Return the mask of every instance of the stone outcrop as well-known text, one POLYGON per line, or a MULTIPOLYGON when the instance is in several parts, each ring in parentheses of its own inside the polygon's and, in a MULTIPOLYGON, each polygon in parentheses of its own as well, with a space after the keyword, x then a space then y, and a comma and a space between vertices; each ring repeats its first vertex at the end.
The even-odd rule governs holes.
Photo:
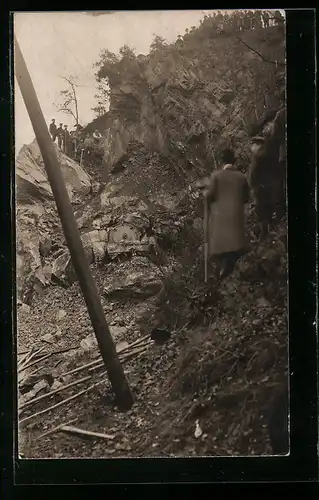
MULTIPOLYGON (((18 203, 32 204, 36 200, 49 201, 53 201, 53 197, 49 182, 46 173, 42 157, 36 139, 30 145, 22 147, 16 160, 16 192, 18 203)), ((89 176, 82 167, 81 167, 74 161, 65 155, 55 146, 59 162, 70 198, 72 202, 79 201, 91 192, 91 181, 89 176)))
MULTIPOLYGON (((53 243, 53 239, 62 240, 62 231, 50 185, 48 180, 40 151, 35 139, 31 144, 22 148, 16 160, 16 231, 17 253, 16 267, 17 275, 17 292, 19 299, 23 298, 24 293, 33 289, 34 285, 42 287, 48 285, 51 279, 51 272, 45 260, 61 246, 60 242, 53 243)), ((63 154, 56 148, 60 165, 71 202, 75 205, 84 201, 91 191, 91 181, 86 171, 75 162, 63 154)))
POLYGON ((105 166, 111 173, 117 173, 131 163, 135 148, 141 153, 141 149, 168 157, 183 171, 189 169, 196 170, 198 175, 214 162, 213 153, 217 153, 220 147, 230 142, 243 164, 247 163, 249 152, 247 141, 251 128, 264 119, 269 109, 279 107, 279 87, 284 86, 282 67, 284 60, 284 35, 275 29, 269 35, 269 41, 264 38, 262 30, 241 35, 244 44, 234 37, 207 36, 208 26, 200 26, 190 35, 186 35, 182 41, 161 46, 146 56, 130 54, 123 57, 121 61, 101 60, 99 78, 107 78, 110 88, 110 107, 104 121, 105 149, 104 158, 105 166), (277 61, 278 65, 267 63, 257 52, 267 59, 277 61))

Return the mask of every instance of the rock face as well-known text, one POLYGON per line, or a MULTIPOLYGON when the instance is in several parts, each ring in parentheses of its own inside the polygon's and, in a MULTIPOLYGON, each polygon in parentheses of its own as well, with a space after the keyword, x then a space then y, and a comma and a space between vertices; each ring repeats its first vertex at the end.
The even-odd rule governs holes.
POLYGON ((105 148, 105 167, 115 174, 131 163, 135 148, 141 153, 141 147, 150 152, 155 152, 171 159, 176 167, 184 171, 191 169, 201 173, 208 164, 214 165, 214 156, 221 146, 231 143, 242 162, 247 163, 249 152, 247 141, 251 127, 264 118, 268 110, 279 105, 279 94, 274 84, 282 82, 282 66, 285 54, 283 34, 275 29, 267 34, 268 40, 264 38, 263 30, 241 34, 244 44, 235 37, 216 36, 208 18, 202 25, 173 44, 162 44, 152 50, 148 56, 135 56, 132 52, 123 55, 121 60, 101 58, 98 77, 107 79, 110 87, 110 107, 104 122, 105 148), (247 49, 247 45, 258 50, 265 57, 279 62, 279 66, 267 64, 254 50, 247 49), (263 85, 255 85, 262 79, 263 85))
MULTIPOLYGON (((52 192, 47 178, 43 161, 37 142, 34 140, 30 145, 22 147, 16 161, 16 170, 17 200, 22 203, 32 203, 38 199, 44 201, 49 200, 53 200, 52 192)), ((59 162, 71 201, 81 201, 81 196, 89 194, 91 190, 91 182, 90 178, 83 168, 65 155, 55 146, 59 162)))
MULTIPOLYGON (((18 297, 22 299, 26 289, 31 290, 35 284, 41 287, 50 283, 51 274, 44 262, 54 251, 53 236, 61 235, 61 227, 51 189, 46 174, 41 154, 36 140, 28 146, 24 146, 21 150, 16 161, 17 243, 17 289, 18 297)), ((71 202, 80 203, 86 199, 91 190, 91 179, 82 167, 62 153, 56 148, 59 161, 71 202)))

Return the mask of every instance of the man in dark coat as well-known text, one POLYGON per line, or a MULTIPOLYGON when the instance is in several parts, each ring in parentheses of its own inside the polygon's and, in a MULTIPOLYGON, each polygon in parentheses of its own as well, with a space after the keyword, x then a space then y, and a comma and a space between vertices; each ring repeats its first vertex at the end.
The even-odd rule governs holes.
POLYGON ((58 146, 61 150, 62 149, 63 137, 64 132, 63 129, 63 123, 60 123, 58 128, 57 129, 58 146))
POLYGON ((70 134, 68 130, 68 126, 66 125, 64 125, 63 136, 63 152, 67 155, 69 154, 70 144, 70 134))
POLYGON ((275 24, 278 26, 283 26, 284 24, 284 18, 281 13, 280 11, 276 10, 274 16, 275 24))
POLYGON ((273 180, 275 176, 274 166, 271 160, 271 157, 267 148, 266 142, 264 137, 254 137, 251 141, 251 148, 252 156, 248 178, 255 205, 255 211, 258 219, 261 225, 261 229, 260 238, 263 239, 267 234, 274 210, 274 199, 273 180))
POLYGON ((222 166, 222 170, 215 172, 211 175, 207 189, 204 194, 206 198, 209 209, 208 216, 208 252, 210 260, 215 260, 219 263, 218 270, 221 279, 227 276, 233 271, 237 260, 246 250, 245 217, 245 204, 249 199, 249 187, 245 175, 238 171, 234 165, 236 160, 232 150, 226 148, 221 155, 222 166))
POLYGON ((266 137, 256 137, 252 139, 251 144, 252 157, 249 174, 249 182, 252 192, 255 204, 255 210, 258 218, 261 224, 261 240, 267 235, 275 211, 279 219, 282 215, 285 208, 285 197, 284 193, 285 175, 285 170, 283 164, 285 161, 284 154, 280 164, 280 147, 281 143, 285 138, 285 115, 281 112, 277 114, 275 120, 270 124, 269 131, 266 137))
POLYGON ((52 120, 49 127, 49 131, 51 135, 53 143, 54 142, 55 142, 57 135, 57 128, 55 123, 55 119, 52 119, 52 120))
POLYGON ((263 20, 264 28, 268 28, 269 26, 269 21, 270 17, 268 12, 267 11, 263 11, 262 16, 263 20))

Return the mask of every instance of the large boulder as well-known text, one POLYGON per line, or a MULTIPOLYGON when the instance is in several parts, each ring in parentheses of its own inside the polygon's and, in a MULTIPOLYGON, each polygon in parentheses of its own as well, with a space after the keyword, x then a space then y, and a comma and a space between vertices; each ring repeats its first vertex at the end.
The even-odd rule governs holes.
POLYGON ((135 300, 143 300, 155 296, 162 290, 163 284, 162 276, 157 267, 150 262, 144 257, 137 256, 116 269, 111 278, 105 285, 104 290, 104 296, 110 299, 122 301, 122 300, 126 301, 130 299, 135 300))
MULTIPOLYGON (((22 147, 16 161, 16 196, 17 206, 16 211, 17 271, 17 288, 18 298, 22 300, 25 294, 32 290, 36 284, 46 287, 50 282, 48 267, 44 261, 49 258, 53 249, 52 240, 57 235, 62 236, 62 230, 55 203, 42 158, 37 142, 34 140, 30 145, 22 147)), ((70 199, 72 203, 79 203, 87 197, 91 190, 91 181, 89 176, 82 167, 65 155, 55 146, 59 162, 70 199)), ((64 268, 68 264, 60 259, 57 263, 53 262, 54 274, 57 268, 64 268)))
MULTIPOLYGON (((16 183, 17 187, 16 194, 18 202, 28 203, 32 203, 36 200, 53 200, 53 196, 44 165, 41 153, 36 140, 34 140, 30 145, 26 145, 22 147, 16 160, 16 183)), ((84 169, 74 161, 65 155, 55 146, 60 166, 63 176, 71 201, 74 201, 81 196, 89 194, 91 190, 91 179, 84 169)))

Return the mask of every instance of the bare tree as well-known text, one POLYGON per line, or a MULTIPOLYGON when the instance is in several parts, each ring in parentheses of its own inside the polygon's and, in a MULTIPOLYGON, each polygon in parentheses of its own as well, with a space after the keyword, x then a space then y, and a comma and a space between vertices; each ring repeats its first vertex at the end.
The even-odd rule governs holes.
POLYGON ((79 86, 76 82, 76 78, 71 76, 69 77, 62 76, 60 77, 68 83, 69 88, 60 91, 60 96, 61 102, 57 103, 54 103, 54 105, 58 111, 70 115, 75 119, 76 124, 77 126, 79 122, 78 99, 77 101, 76 88, 79 86))

